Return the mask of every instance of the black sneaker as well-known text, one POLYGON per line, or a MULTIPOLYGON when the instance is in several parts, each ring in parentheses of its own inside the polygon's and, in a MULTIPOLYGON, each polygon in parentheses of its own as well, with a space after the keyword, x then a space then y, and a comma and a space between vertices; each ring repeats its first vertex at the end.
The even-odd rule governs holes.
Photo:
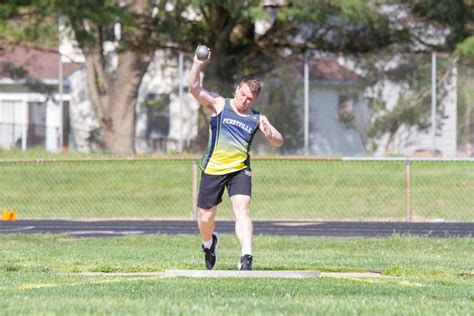
POLYGON ((238 268, 239 266, 239 270, 252 270, 252 261, 253 257, 251 255, 245 254, 247 255, 242 256, 239 263, 238 268))
POLYGON ((218 233, 213 233, 212 238, 213 238, 213 242, 210 248, 205 248, 202 244, 203 251, 205 254, 205 264, 207 269, 210 270, 214 268, 217 262, 218 256, 218 250, 220 238, 218 233))

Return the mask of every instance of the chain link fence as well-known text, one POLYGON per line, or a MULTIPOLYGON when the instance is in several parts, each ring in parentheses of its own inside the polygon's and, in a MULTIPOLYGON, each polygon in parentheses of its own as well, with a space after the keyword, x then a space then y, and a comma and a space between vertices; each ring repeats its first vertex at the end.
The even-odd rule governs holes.
MULTIPOLYGON (((436 159, 408 158, 375 159, 367 158, 309 158, 288 157, 284 158, 254 158, 252 164, 253 183, 252 216, 254 220, 343 221, 427 221, 472 222, 474 218, 474 184, 474 159, 440 160, 436 159)), ((195 158, 170 159, 144 158, 117 159, 105 158, 101 159, 84 159, 0 161, 0 207, 15 211, 19 219, 59 219, 82 220, 107 219, 193 219, 196 211, 195 204, 201 172, 195 158)), ((218 212, 218 219, 234 219, 229 200, 225 196, 218 212)))
MULTIPOLYGON (((266 56, 253 61, 249 67, 239 67, 239 72, 226 74, 225 69, 206 67, 203 74, 203 87, 232 98, 235 85, 243 76, 253 75, 262 80, 264 87, 254 107, 267 116, 285 138, 284 147, 275 149, 269 146, 258 132, 252 145, 253 165, 253 190, 252 215, 256 220, 472 221, 474 217, 473 178, 474 134, 474 74, 472 62, 451 55, 418 53, 374 55, 357 57, 311 50, 287 56, 266 56), (414 158, 429 156, 443 159, 414 158)), ((70 159, 19 161, 0 161, 0 207, 16 210, 20 219, 52 218, 56 219, 157 218, 193 218, 200 172, 195 163, 198 159, 142 159, 138 156, 130 159, 70 159)), ((52 152, 71 151, 93 152, 102 150, 99 125, 88 96, 84 69, 79 68, 66 76, 63 96, 56 82, 46 95, 17 83, 0 85, 0 145, 2 149, 42 147, 52 152)), ((209 114, 186 92, 192 55, 161 51, 149 66, 140 86, 136 107, 135 146, 137 153, 177 154, 198 157, 208 145, 209 114)), ((224 198, 218 217, 228 219, 233 218, 229 200, 224 198)))

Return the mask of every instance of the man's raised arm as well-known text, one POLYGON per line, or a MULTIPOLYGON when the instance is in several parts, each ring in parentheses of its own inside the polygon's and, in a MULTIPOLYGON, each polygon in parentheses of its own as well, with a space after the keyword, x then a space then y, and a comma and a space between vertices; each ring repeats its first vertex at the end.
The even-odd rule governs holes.
POLYGON ((189 78, 189 91, 198 102, 202 105, 209 107, 214 111, 216 111, 216 104, 219 97, 217 93, 210 92, 201 87, 200 74, 201 70, 204 65, 210 61, 211 55, 210 52, 207 59, 202 61, 198 59, 196 55, 195 55, 189 78))

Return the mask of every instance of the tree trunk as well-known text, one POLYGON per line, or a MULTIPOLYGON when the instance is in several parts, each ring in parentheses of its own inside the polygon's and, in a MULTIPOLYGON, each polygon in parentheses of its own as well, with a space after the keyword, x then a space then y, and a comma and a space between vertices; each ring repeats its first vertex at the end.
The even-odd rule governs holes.
MULTIPOLYGON (((109 105, 111 109, 110 116, 110 121, 106 124, 101 124, 101 138, 104 144, 106 152, 109 152, 122 154, 134 153, 135 149, 134 145, 135 141, 135 114, 136 98, 129 98, 119 99, 112 104, 109 105)), ((111 100, 116 99, 113 94, 111 100)))
POLYGON ((141 55, 139 53, 129 51, 118 54, 118 65, 116 70, 111 73, 105 71, 104 59, 98 54, 86 54, 86 74, 87 84, 91 102, 98 118, 101 130, 100 134, 102 145, 106 151, 114 153, 134 153, 135 133, 135 113, 138 91, 143 77, 152 58, 153 54, 149 56, 141 55))
POLYGON ((472 87, 474 86, 474 79, 473 81, 474 73, 473 68, 467 66, 465 74, 465 80, 464 84, 462 88, 464 95, 466 104, 465 105, 464 128, 464 132, 466 136, 466 143, 470 143, 474 142, 474 135, 473 130, 474 122, 472 121, 472 117, 473 99, 474 95, 472 91, 472 87))

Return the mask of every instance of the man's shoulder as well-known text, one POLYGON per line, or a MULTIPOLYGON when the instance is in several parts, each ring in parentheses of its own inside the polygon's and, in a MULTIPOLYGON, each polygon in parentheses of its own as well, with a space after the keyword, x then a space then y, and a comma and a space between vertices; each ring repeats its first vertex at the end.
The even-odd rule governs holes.
POLYGON ((226 100, 226 98, 219 96, 215 99, 215 109, 216 113, 220 113, 224 109, 226 100))

